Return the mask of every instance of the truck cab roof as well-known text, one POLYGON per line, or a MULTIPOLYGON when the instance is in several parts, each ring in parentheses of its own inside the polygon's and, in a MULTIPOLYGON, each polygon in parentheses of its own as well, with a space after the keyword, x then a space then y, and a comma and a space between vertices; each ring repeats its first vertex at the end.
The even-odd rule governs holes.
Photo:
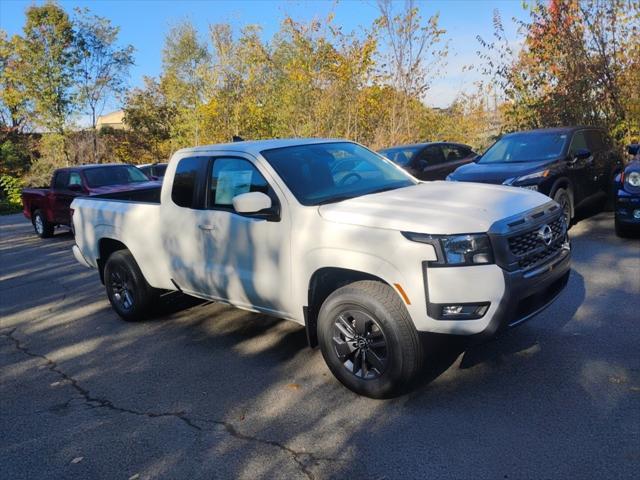
POLYGON ((243 152, 255 155, 263 151, 268 150, 294 146, 298 146, 336 142, 349 142, 349 140, 336 138, 289 138, 285 139, 258 140, 250 141, 245 141, 217 144, 206 145, 182 149, 177 153, 190 153, 205 152, 214 150, 219 151, 243 152))

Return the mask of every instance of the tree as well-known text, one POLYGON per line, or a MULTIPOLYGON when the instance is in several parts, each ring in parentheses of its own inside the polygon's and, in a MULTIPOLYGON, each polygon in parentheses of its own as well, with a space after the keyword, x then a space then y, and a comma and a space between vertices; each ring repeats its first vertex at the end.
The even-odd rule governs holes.
POLYGON ((390 104, 391 110, 387 127, 390 133, 391 144, 416 140, 412 125, 415 115, 415 108, 420 106, 416 103, 424 101, 433 79, 437 77, 439 70, 443 65, 448 53, 448 47, 444 40, 445 30, 439 27, 439 14, 433 15, 423 24, 419 11, 413 0, 406 0, 401 13, 395 13, 393 0, 379 0, 378 4, 381 15, 375 24, 384 32, 384 38, 388 47, 388 52, 383 58, 382 81, 388 84, 394 89, 390 104))
MULTIPOLYGON (((134 89, 125 97, 124 120, 129 129, 128 136, 132 149, 148 153, 152 156, 148 160, 155 162, 168 158, 174 149, 172 143, 172 130, 177 120, 177 114, 175 106, 170 104, 158 82, 146 76, 144 88, 134 89)), ((134 163, 141 163, 138 158, 134 163)))
POLYGON ((494 13, 495 41, 490 42, 478 37, 483 48, 479 53, 484 63, 484 71, 502 89, 506 104, 507 129, 515 129, 572 124, 597 124, 605 126, 620 139, 627 137, 638 127, 638 115, 632 105, 638 105, 639 62, 640 44, 638 33, 640 29, 640 3, 623 0, 552 0, 548 3, 537 0, 529 8, 530 20, 519 24, 523 34, 522 49, 518 52, 513 51, 505 37, 502 22, 498 13, 494 13))
POLYGON ((30 103, 25 87, 25 76, 29 74, 28 67, 18 53, 19 37, 15 36, 8 40, 5 31, 0 31, 0 124, 7 132, 22 133, 28 126, 28 119, 30 115, 30 103))
POLYGON ((41 6, 30 6, 26 12, 26 23, 23 30, 24 36, 18 41, 18 53, 24 63, 29 69, 29 74, 23 77, 25 93, 33 102, 34 122, 48 130, 64 136, 69 117, 76 107, 73 101, 74 75, 78 60, 72 23, 65 11, 54 3, 47 3, 41 6))
POLYGON ((77 91, 79 106, 86 112, 90 114, 91 120, 93 144, 93 159, 96 163, 98 149, 96 128, 97 116, 101 114, 106 103, 116 95, 122 94, 126 89, 126 81, 130 66, 134 64, 133 57, 134 48, 130 45, 120 47, 116 44, 119 31, 118 27, 112 26, 109 20, 105 18, 89 14, 87 9, 76 9, 78 17, 75 21, 76 33, 75 39, 78 57, 77 71, 78 87, 77 91))
POLYGON ((177 136, 184 136, 184 144, 190 144, 199 145, 201 134, 201 114, 200 109, 204 102, 207 74, 210 67, 210 57, 206 44, 198 38, 198 32, 190 22, 184 22, 171 29, 167 37, 163 51, 163 65, 164 71, 161 82, 164 92, 181 116, 181 121, 174 126, 178 128, 177 136))

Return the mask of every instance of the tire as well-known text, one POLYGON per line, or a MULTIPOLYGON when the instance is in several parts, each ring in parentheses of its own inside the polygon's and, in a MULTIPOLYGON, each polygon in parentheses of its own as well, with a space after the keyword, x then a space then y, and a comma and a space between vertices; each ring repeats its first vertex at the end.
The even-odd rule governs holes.
POLYGON ((113 308, 121 318, 127 321, 138 321, 143 320, 149 316, 152 307, 158 296, 157 290, 151 287, 147 282, 131 253, 127 250, 120 250, 113 253, 108 259, 105 265, 104 280, 108 298, 113 308))
POLYGON ((323 358, 334 375, 343 385, 358 394, 373 398, 386 398, 396 395, 411 385, 422 365, 422 346, 415 328, 404 305, 394 290, 384 283, 369 280, 355 282, 335 290, 326 300, 320 310, 318 320, 318 338, 323 358))
POLYGON ((619 222, 617 218, 615 218, 615 231, 617 236, 622 238, 626 238, 631 236, 632 233, 630 228, 626 225, 625 225, 620 222, 619 222))
POLYGON ((565 216, 565 221, 567 226, 567 230, 571 225, 571 223, 573 216, 573 197, 570 190, 567 190, 563 188, 558 188, 555 192, 553 196, 553 200, 559 204, 563 211, 563 215, 565 216))
POLYGON ((41 210, 36 210, 33 215, 32 222, 35 231, 37 235, 41 238, 49 238, 53 236, 54 232, 54 224, 48 222, 45 216, 41 210))

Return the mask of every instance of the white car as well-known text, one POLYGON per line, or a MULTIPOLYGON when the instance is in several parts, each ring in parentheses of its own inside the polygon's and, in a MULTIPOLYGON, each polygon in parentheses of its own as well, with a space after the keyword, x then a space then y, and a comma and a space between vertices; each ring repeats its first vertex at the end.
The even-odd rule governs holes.
POLYGON ((76 244, 72 249, 79 263, 98 269, 113 308, 125 320, 139 320, 147 316, 159 292, 175 289, 197 297, 225 302, 240 308, 288 319, 305 326, 311 347, 318 344, 330 370, 345 386, 362 395, 388 397, 402 390, 422 367, 423 347, 419 332, 485 337, 529 318, 553 301, 567 284, 570 268, 570 247, 560 206, 540 193, 508 187, 470 183, 420 182, 383 157, 358 144, 342 140, 294 139, 242 142, 180 150, 171 158, 159 196, 147 195, 139 202, 133 192, 126 200, 108 197, 76 198, 72 204, 76 244))

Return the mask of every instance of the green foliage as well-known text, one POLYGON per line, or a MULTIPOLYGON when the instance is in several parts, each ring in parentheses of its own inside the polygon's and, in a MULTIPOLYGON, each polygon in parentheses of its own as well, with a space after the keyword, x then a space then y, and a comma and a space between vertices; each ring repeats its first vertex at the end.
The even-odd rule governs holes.
POLYGON ((32 187, 40 187, 49 185, 53 171, 58 168, 68 165, 67 159, 66 140, 65 136, 57 134, 43 135, 38 147, 40 155, 31 165, 29 172, 24 176, 25 184, 32 187))
POLYGON ((490 43, 479 38, 482 48, 481 57, 484 61, 485 71, 502 89, 505 99, 504 111, 507 130, 548 126, 590 124, 604 125, 620 139, 637 135, 640 118, 638 111, 640 76, 640 10, 638 2, 623 0, 545 1, 537 0, 529 7, 530 21, 520 23, 524 47, 516 53, 506 38, 500 15, 496 12, 494 23, 496 40, 490 43))
POLYGON ((21 192, 24 185, 21 179, 4 174, 0 174, 0 214, 13 213, 21 211, 21 192))
POLYGON ((24 85, 25 94, 33 102, 34 122, 49 130, 60 134, 64 133, 69 117, 76 107, 73 101, 74 70, 78 62, 78 51, 74 48, 75 36, 72 23, 66 12, 55 3, 47 3, 40 6, 30 6, 26 12, 26 23, 24 27, 24 35, 17 40, 18 52, 24 69, 20 78, 24 85))
POLYGON ((29 140, 26 136, 13 136, 5 139, 0 145, 0 174, 21 176, 28 170, 30 162, 29 140))

